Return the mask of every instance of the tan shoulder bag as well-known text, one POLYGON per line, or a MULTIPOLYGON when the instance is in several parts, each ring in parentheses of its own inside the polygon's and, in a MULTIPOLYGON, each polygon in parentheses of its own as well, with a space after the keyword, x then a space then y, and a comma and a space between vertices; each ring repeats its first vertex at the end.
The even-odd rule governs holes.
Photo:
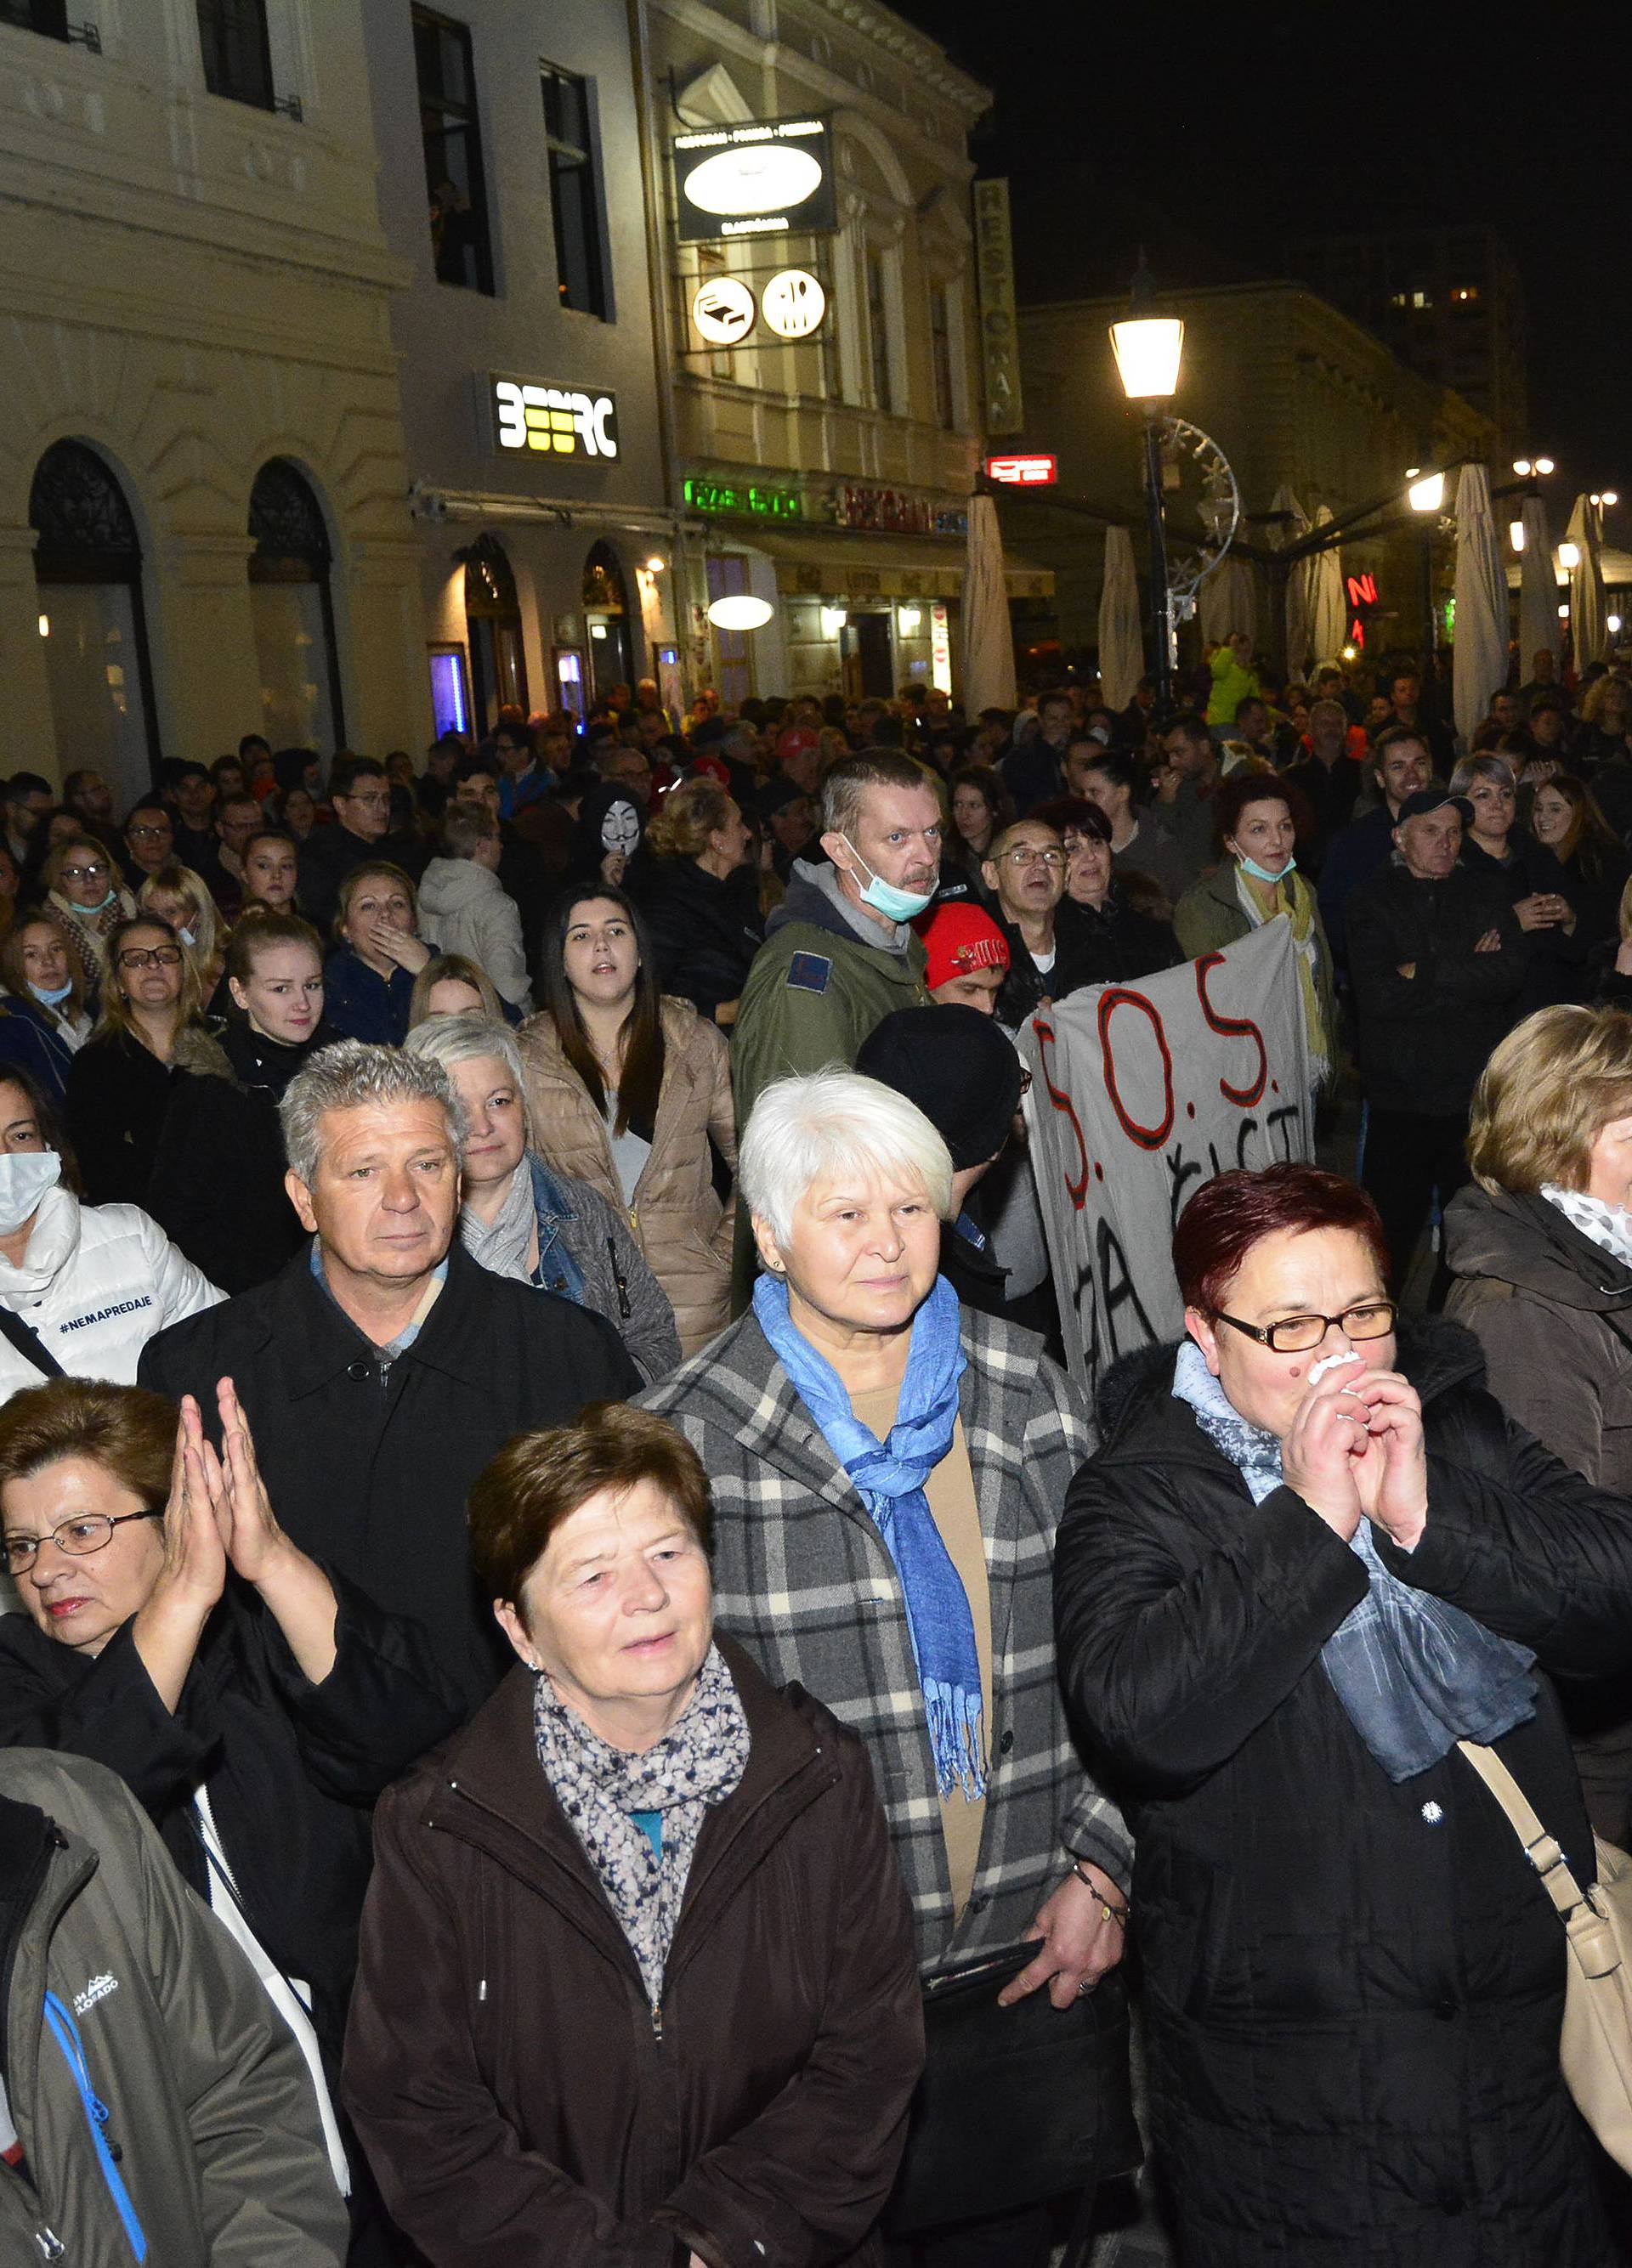
POLYGON ((1462 1740, 1458 1747, 1505 1814, 1565 1926, 1568 1951, 1566 1996, 1561 2043, 1561 2067, 1572 2098, 1606 2150, 1623 2169, 1632 2172, 1632 1857, 1596 1836, 1598 1883, 1584 1891, 1569 1868, 1558 1843, 1546 1830, 1508 1769, 1489 1747, 1462 1740))

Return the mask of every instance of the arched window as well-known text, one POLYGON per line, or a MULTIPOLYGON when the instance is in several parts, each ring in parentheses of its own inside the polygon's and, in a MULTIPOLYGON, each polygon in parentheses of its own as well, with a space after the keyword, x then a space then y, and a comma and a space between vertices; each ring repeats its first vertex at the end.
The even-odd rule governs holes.
POLYGON ((344 728, 330 588, 331 547, 321 507, 312 487, 293 464, 274 458, 262 468, 252 488, 247 527, 255 545, 248 568, 252 618, 262 701, 262 728, 275 747, 301 746, 330 752, 344 744, 344 728))
POLYGON ((597 542, 589 552, 585 569, 584 605, 588 637, 593 697, 602 700, 615 684, 633 684, 627 593, 622 568, 614 551, 605 542, 597 542))
POLYGON ((37 467, 30 494, 29 520, 38 537, 33 555, 56 750, 63 768, 93 767, 107 775, 119 810, 151 788, 156 777, 158 741, 143 602, 141 549, 135 520, 117 479, 101 456, 80 442, 63 440, 48 449, 37 467))
POLYGON ((527 712, 528 689, 520 605, 513 571, 502 546, 491 535, 484 534, 464 552, 464 596, 472 674, 475 719, 479 737, 484 737, 495 728, 500 706, 514 705, 527 712))

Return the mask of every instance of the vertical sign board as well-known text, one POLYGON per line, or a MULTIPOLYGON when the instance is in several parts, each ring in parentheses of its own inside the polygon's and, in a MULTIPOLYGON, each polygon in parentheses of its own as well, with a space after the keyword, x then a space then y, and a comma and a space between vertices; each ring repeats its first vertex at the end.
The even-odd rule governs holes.
POLYGON ((1015 311, 1008 180, 978 180, 973 183, 974 221, 986 406, 986 431, 990 434, 1008 434, 1023 430, 1023 417, 1015 311))
POLYGON ((950 695, 953 689, 948 605, 943 601, 933 601, 930 608, 931 644, 931 681, 934 687, 950 695))
POLYGON ((1105 1368, 1121 1355, 1180 1335, 1184 1314, 1170 1258, 1171 1236, 1184 1205, 1203 1182, 1227 1170, 1314 1157, 1308 1051, 1294 940, 1287 920, 1278 917, 1235 945, 1131 984, 1088 986, 1038 1012, 1020 1033, 1021 1054, 1034 1075, 1026 1105, 1033 1162, 1069 1366, 1091 1395, 1105 1368))

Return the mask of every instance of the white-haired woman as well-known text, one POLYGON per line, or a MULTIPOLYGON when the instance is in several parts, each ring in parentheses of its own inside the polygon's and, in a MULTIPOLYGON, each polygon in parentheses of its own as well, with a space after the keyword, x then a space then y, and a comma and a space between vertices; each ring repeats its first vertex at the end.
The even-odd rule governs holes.
MULTIPOLYGON (((1069 1479, 1093 1444, 1085 1399, 1029 1333, 960 1306, 938 1270, 941 1221, 952 1211, 952 1165, 945 1143, 917 1106, 875 1080, 836 1070, 772 1083, 757 1100, 740 1154, 741 1185, 764 1267, 750 1311, 642 1401, 677 1424, 700 1454, 714 1492, 717 1616, 780 1685, 795 1678, 866 1739, 914 1909, 923 1974, 981 1967, 989 1989, 990 2053, 1006 2058, 1006 2085, 1024 2086, 1032 2026, 1056 2021, 1035 1993, 1065 2011, 1121 1957, 1131 1851, 1119 1814, 1086 1773, 1066 1725, 1053 1662, 1052 1568, 1054 1529, 1069 1479)), ((1021 2247, 1041 2238, 1047 2199, 992 2193, 946 2217, 1014 2223, 982 2232, 991 2257, 1029 2257, 1021 2247)))
POLYGON ((560 1174, 545 1163, 535 1145, 519 1049, 511 1031, 479 1014, 432 1017, 409 1033, 408 1051, 441 1064, 464 1106, 469 1131, 463 1152, 461 1241, 489 1270, 565 1298, 606 1316, 648 1382, 668 1376, 682 1360, 673 1308, 622 1215, 589 1183, 560 1174))

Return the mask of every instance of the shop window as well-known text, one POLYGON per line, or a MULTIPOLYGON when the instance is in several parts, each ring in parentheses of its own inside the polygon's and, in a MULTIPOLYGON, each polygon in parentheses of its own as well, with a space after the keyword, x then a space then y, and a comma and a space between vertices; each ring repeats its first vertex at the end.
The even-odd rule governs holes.
POLYGON ((593 82, 541 63, 541 88, 547 143, 559 304, 607 320, 610 313, 602 235, 602 206, 594 128, 593 82))
POLYGON ((213 94, 267 109, 275 107, 265 0, 195 0, 206 88, 213 94))
POLYGON ((36 469, 30 493, 29 523, 36 534, 34 558, 39 613, 57 755, 61 764, 94 767, 107 777, 120 810, 151 787, 155 779, 158 742, 143 600, 141 547, 134 518, 116 477, 100 455, 79 442, 63 440, 47 451, 36 469))
POLYGON ((411 11, 421 125, 435 275, 445 284, 491 294, 494 289, 470 33, 468 26, 416 5, 411 11))
POLYGON ((888 284, 885 257, 881 252, 868 252, 866 260, 868 326, 871 367, 873 408, 888 415, 894 408, 889 320, 888 284))
POLYGON ((451 734, 468 740, 470 733, 470 710, 464 647, 455 644, 441 644, 429 648, 429 667, 434 731, 438 739, 451 734))
MULTIPOLYGON (((742 703, 754 693, 754 680, 747 633, 711 625, 715 659, 715 683, 721 706, 727 711, 739 709, 742 703)), ((708 555, 705 564, 709 603, 721 598, 745 595, 750 589, 748 561, 742 554, 708 555)))
POLYGON ((331 547, 318 497, 304 476, 284 460, 272 460, 261 469, 252 490, 247 527, 255 545, 248 568, 252 617, 262 710, 262 730, 274 747, 307 747, 332 752, 345 741, 330 585, 331 547))
POLYGON ((583 595, 587 630, 591 689, 595 701, 603 700, 615 685, 632 685, 627 592, 621 566, 610 546, 600 541, 591 549, 586 563, 583 595))
POLYGON ((462 556, 464 567, 464 600, 472 680, 472 712, 477 736, 483 739, 496 727, 499 708, 513 705, 527 714, 528 704, 521 616, 514 576, 504 548, 491 534, 483 534, 462 556))
POLYGON ((67 0, 0 0, 0 24, 33 32, 64 41, 68 40, 67 0))
POLYGON ((953 431, 956 423, 949 286, 944 282, 934 284, 930 291, 930 331, 937 423, 945 430, 953 431))

